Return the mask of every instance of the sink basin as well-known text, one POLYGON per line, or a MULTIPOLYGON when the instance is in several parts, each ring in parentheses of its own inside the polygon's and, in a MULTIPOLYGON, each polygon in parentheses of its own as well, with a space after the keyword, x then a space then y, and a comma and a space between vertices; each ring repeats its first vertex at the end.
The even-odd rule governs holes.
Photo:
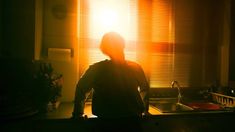
POLYGON ((155 99, 150 101, 151 106, 155 109, 162 113, 173 113, 184 112, 191 111, 194 109, 190 107, 181 103, 178 103, 178 99, 176 98, 155 98, 155 99))
POLYGON ((168 113, 183 112, 191 111, 194 109, 190 107, 180 103, 155 103, 151 105, 153 106, 153 107, 162 113, 168 113))
POLYGON ((195 110, 222 110, 223 109, 220 105, 209 102, 194 102, 190 103, 186 103, 184 104, 194 109, 195 110))
POLYGON ((196 113, 206 113, 223 112, 227 112, 231 111, 230 109, 226 109, 223 107, 221 105, 210 102, 199 101, 187 102, 182 102, 178 103, 177 98, 157 98, 153 100, 150 100, 150 104, 153 108, 161 113, 196 113))

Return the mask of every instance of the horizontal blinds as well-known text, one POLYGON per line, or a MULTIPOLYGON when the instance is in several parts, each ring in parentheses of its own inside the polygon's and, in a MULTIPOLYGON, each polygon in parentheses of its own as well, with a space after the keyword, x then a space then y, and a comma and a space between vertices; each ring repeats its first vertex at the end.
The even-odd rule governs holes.
POLYGON ((172 13, 171 5, 172 7, 172 0, 153 0, 152 7, 152 42, 170 42, 171 40, 171 34, 173 34, 171 30, 172 20, 171 11, 172 13))
MULTIPOLYGON (((151 46, 137 46, 143 44, 137 41, 140 39, 136 37, 140 30, 138 27, 140 27, 138 19, 138 15, 145 15, 146 11, 143 10, 143 8, 138 8, 138 0, 110 0, 117 4, 120 3, 124 5, 122 10, 125 10, 126 13, 122 14, 128 18, 126 22, 128 30, 119 31, 124 37, 126 41, 126 47, 125 51, 126 55, 126 59, 141 62, 140 58, 141 59, 148 60, 149 63, 146 71, 149 71, 147 76, 149 81, 152 88, 163 87, 169 87, 173 80, 177 80, 183 86, 188 86, 190 70, 190 60, 191 62, 190 54, 179 53, 175 50, 177 46, 174 42, 174 29, 173 4, 173 0, 152 0, 152 4, 147 4, 147 8, 151 13, 150 17, 141 17, 147 20, 141 20, 143 25, 151 25, 149 26, 141 26, 151 28, 149 29, 142 29, 141 28, 141 32, 150 32, 151 36, 143 40, 150 42, 149 45, 151 46), (137 55, 140 51, 141 53, 148 52, 146 56, 142 56, 137 58, 137 55), (135 47, 147 47, 147 50, 140 49, 135 47)), ((83 5, 81 13, 82 18, 80 23, 82 27, 80 32, 83 33, 80 37, 82 40, 79 47, 80 47, 80 73, 83 73, 84 71, 89 65, 107 58, 109 58, 102 54, 99 48, 100 41, 102 37, 101 33, 97 33, 100 30, 94 26, 99 26, 99 24, 95 23, 94 16, 99 8, 97 6, 105 6, 104 0, 83 0, 82 5, 83 5)), ((120 23, 120 28, 122 27, 120 23)), ((121 5, 118 6, 122 7, 121 5)))
POLYGON ((152 27, 151 25, 152 35, 151 52, 150 56, 151 60, 150 81, 150 86, 155 88, 156 87, 169 87, 174 77, 174 50, 173 50, 175 45, 174 44, 172 38, 171 38, 173 33, 172 26, 171 28, 173 22, 172 15, 172 0, 153 0, 152 5, 152 27))

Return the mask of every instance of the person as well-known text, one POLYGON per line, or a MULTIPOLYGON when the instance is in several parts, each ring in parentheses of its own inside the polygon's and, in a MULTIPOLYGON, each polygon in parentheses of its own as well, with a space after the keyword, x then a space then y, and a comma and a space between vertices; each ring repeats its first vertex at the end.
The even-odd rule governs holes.
POLYGON ((110 58, 105 60, 101 61, 89 66, 89 67, 77 83, 74 102, 74 109, 71 117, 75 119, 83 117, 84 111, 84 106, 87 94, 93 89, 92 102, 92 114, 96 115, 99 118, 103 118, 107 119, 111 118, 134 117, 140 117, 144 113, 148 113, 148 94, 149 86, 143 70, 140 65, 135 62, 129 61, 125 59, 124 50, 125 44, 124 40, 121 35, 115 32, 109 32, 104 35, 101 41, 100 48, 102 52, 110 58))

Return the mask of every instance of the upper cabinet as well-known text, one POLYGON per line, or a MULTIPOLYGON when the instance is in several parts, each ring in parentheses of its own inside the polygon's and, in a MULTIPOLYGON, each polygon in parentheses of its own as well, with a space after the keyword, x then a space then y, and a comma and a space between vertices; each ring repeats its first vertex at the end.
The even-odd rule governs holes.
POLYGON ((1 20, 1 46, 0 48, 1 56, 6 58, 23 59, 31 60, 34 59, 34 55, 35 33, 35 4, 36 0, 22 0, 18 1, 14 0, 1 0, 1 12, 0 10, 1 16, 0 14, 1 20))

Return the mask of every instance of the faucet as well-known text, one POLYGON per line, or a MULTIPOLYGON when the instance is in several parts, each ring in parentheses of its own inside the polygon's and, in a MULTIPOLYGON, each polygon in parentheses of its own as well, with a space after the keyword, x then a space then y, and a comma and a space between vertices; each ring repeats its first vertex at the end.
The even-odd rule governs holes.
POLYGON ((171 86, 171 88, 174 88, 175 84, 176 84, 178 92, 178 102, 176 103, 180 103, 181 101, 181 97, 182 97, 180 89, 180 85, 179 85, 178 81, 174 81, 176 80, 172 81, 171 86))

